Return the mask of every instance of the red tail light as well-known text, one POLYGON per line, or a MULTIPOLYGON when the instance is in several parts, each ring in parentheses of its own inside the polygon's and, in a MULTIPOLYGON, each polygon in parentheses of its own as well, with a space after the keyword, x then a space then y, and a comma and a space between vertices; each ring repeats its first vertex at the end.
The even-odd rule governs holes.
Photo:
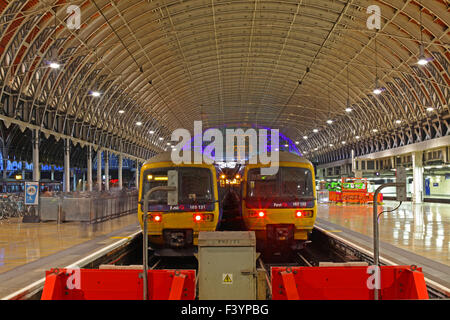
POLYGON ((160 214, 151 214, 150 216, 149 214, 149 219, 150 221, 158 223, 162 221, 162 215, 160 214))
POLYGON ((299 210, 295 212, 295 216, 298 218, 309 218, 313 217, 313 211, 307 210, 302 210, 304 211, 299 210))
POLYGON ((266 215, 267 214, 263 211, 252 211, 254 212, 250 212, 249 215, 252 218, 264 218, 266 215))
POLYGON ((199 213, 195 214, 194 213, 193 218, 194 222, 210 222, 214 221, 214 215, 212 214, 197 214, 199 213))

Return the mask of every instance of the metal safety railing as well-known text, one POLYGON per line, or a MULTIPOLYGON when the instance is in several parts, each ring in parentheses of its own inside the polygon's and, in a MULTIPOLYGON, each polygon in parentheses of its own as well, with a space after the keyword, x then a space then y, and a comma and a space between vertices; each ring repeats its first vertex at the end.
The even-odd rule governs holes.
POLYGON ((138 198, 137 190, 130 192, 104 193, 95 193, 81 196, 77 195, 66 195, 62 194, 54 197, 41 197, 39 201, 39 215, 41 221, 52 221, 67 222, 74 221, 94 223, 112 219, 124 215, 137 212, 138 198))

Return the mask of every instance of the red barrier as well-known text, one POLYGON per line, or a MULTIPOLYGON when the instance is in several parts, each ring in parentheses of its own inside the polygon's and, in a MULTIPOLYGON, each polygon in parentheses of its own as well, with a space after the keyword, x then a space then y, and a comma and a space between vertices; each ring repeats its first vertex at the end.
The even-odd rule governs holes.
MULTIPOLYGON (((143 296, 143 287, 142 270, 106 270, 88 269, 70 270, 70 274, 67 269, 52 269, 46 272, 46 279, 41 299, 44 300, 142 300, 143 296)), ((149 300, 194 300, 196 291, 195 280, 195 270, 148 270, 148 292, 149 300)))
MULTIPOLYGON (((350 266, 348 267, 271 267, 272 289, 272 300, 374 300, 374 290, 368 287, 373 283, 368 267, 350 266)), ((428 299, 428 294, 422 269, 408 266, 381 266, 381 285, 380 296, 382 300, 423 299, 428 299)))

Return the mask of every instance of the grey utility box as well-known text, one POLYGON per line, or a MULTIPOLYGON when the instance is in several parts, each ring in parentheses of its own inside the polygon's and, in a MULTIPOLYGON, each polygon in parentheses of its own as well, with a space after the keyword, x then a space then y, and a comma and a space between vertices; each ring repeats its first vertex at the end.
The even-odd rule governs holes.
POLYGON ((254 232, 200 232, 198 242, 198 252, 199 272, 198 276, 199 286, 199 300, 256 300, 256 241, 254 232))

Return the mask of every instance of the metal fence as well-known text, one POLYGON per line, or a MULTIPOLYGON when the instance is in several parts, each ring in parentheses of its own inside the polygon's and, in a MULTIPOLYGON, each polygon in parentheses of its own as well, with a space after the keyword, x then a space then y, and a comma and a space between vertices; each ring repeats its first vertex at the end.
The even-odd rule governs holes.
POLYGON ((327 190, 318 190, 317 193, 317 199, 318 203, 328 203, 329 201, 329 191, 327 190))
POLYGON ((102 221, 137 212, 137 192, 104 193, 91 194, 82 196, 78 195, 61 195, 54 197, 40 197, 40 221, 58 221, 63 222, 76 221, 93 223, 102 221))

